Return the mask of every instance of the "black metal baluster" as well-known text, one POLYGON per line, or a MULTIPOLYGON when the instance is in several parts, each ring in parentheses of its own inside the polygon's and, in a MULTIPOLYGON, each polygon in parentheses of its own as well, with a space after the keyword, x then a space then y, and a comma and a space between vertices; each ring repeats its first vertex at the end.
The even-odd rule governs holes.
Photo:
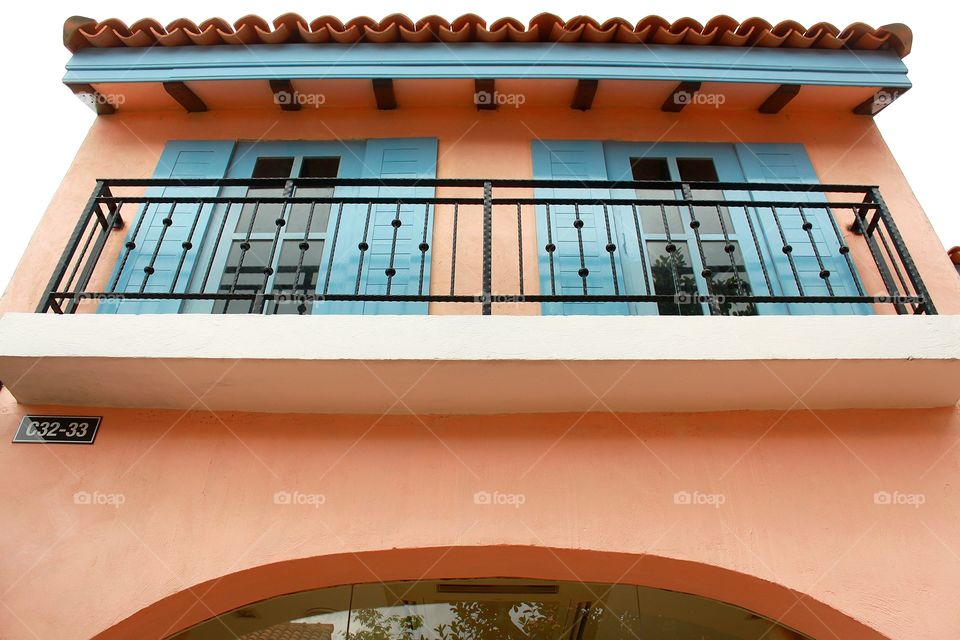
POLYGON ((720 312, 720 308, 713 291, 713 273, 707 264, 705 253, 703 249, 699 228, 702 224, 697 220, 692 202, 693 197, 691 188, 685 183, 681 185, 684 200, 687 201, 687 206, 691 221, 688 226, 693 230, 695 242, 703 267, 701 274, 704 278, 708 296, 710 299, 709 307, 711 315, 718 315, 720 312))
POLYGON ((429 245, 427 242, 427 235, 430 212, 430 204, 425 204, 423 232, 422 235, 422 240, 418 247, 421 253, 420 267, 418 289, 418 295, 423 295, 423 289, 425 272, 426 254, 429 249, 429 245))
MULTIPOLYGON (((299 280, 306 251, 310 248, 309 235, 317 202, 311 202, 308 214, 303 236, 298 246, 299 250, 298 262, 295 271, 291 290, 295 296, 299 284, 299 280)), ((304 315, 306 310, 307 282, 306 277, 304 281, 303 289, 297 309, 299 315, 304 315)), ((279 304, 274 307, 274 314, 278 313, 279 308, 279 304)))
MULTIPOLYGON (((667 241, 665 249, 669 255, 669 260, 671 267, 670 274, 673 282, 673 286, 675 295, 680 294, 680 282, 681 280, 677 264, 677 247, 673 241, 665 209, 665 204, 660 204, 661 217, 664 228, 667 241)), ((677 303, 678 314, 682 316, 682 305, 677 303)))
POLYGON ((139 293, 144 293, 146 287, 149 279, 155 271, 155 263, 157 258, 166 234, 168 230, 173 224, 173 217, 178 203, 173 203, 170 211, 168 215, 162 219, 162 226, 159 237, 155 246, 150 260, 147 265, 143 268, 144 276, 139 289, 139 293))
MULTIPOLYGON (((228 203, 221 220, 212 249, 200 288, 200 292, 205 292, 214 261, 219 250, 220 244, 233 203, 228 203)), ((217 288, 219 291, 219 282, 217 288)))
POLYGON ((546 204, 546 219, 548 242, 545 246, 545 250, 547 251, 549 260, 549 266, 551 289, 551 295, 556 295, 556 285, 555 274, 554 253, 557 246, 553 243, 552 234, 552 224, 551 219, 550 204, 546 204))
POLYGON ((573 225, 577 233, 580 267, 578 274, 582 280, 583 295, 588 295, 588 291, 587 278, 589 274, 589 270, 586 266, 585 261, 585 257, 582 234, 582 229, 584 224, 580 217, 579 207, 579 203, 575 202, 574 207, 575 219, 573 225))
POLYGON ((606 230, 607 239, 608 241, 605 248, 609 255, 614 289, 614 295, 620 295, 617 271, 616 272, 615 257, 616 246, 613 240, 609 217, 608 204, 603 202, 602 206, 606 230))
POLYGON ((328 262, 322 295, 326 297, 329 291, 329 285, 334 264, 336 250, 343 209, 343 203, 341 202, 338 207, 333 236, 331 244, 331 249, 328 258, 328 262))
MULTIPOLYGON (((84 292, 88 285, 112 230, 122 228, 122 219, 120 215, 120 207, 115 205, 112 209, 108 203, 107 207, 108 215, 104 216, 98 207, 91 208, 91 214, 96 216, 95 224, 99 224, 102 230, 90 250, 90 255, 85 264, 76 283, 76 292, 84 292)), ((65 313, 74 313, 80 301, 79 296, 75 295, 68 304, 65 313)), ((57 273, 62 277, 62 269, 67 265, 63 264, 62 267, 58 265, 57 273)), ((70 246, 76 248, 76 239, 72 237, 70 246)), ((104 188, 104 195, 109 197, 109 188, 104 188)))
POLYGON ((852 260, 850 256, 850 250, 844 240, 840 229, 832 212, 828 209, 826 214, 834 231, 835 236, 838 242, 838 253, 843 256, 846 262, 850 276, 855 285, 860 296, 864 296, 865 294, 859 278, 857 274, 852 260))
POLYGON ((483 253, 482 276, 482 315, 492 315, 492 184, 489 180, 484 182, 483 189, 483 253))
POLYGON ((455 291, 456 267, 457 246, 458 234, 458 211, 459 203, 454 203, 452 237, 452 256, 451 265, 450 288, 450 296, 454 295, 455 291))
POLYGON ((74 255, 83 233, 90 223, 94 216, 93 211, 98 205, 98 200, 103 194, 106 188, 104 181, 97 181, 94 189, 85 205, 60 258, 57 263, 36 309, 36 313, 44 313, 52 307, 57 314, 63 312, 59 299, 54 298, 53 295, 58 289, 74 255))
MULTIPOLYGON (((150 205, 146 205, 142 214, 138 219, 130 238, 125 244, 125 250, 112 282, 109 287, 108 292, 115 292, 131 253, 137 246, 136 241, 143 223, 147 216, 147 210, 150 205)), ((123 200, 117 200, 117 210, 119 211, 123 204, 123 200)))
POLYGON ((803 206, 797 206, 802 222, 802 228, 806 233, 814 253, 819 269, 819 277, 823 279, 830 296, 836 295, 830 282, 830 272, 825 267, 812 231, 813 225, 807 218, 803 206))
MULTIPOLYGON (((244 240, 240 245, 241 250, 233 280, 228 291, 228 295, 234 295, 239 279, 246 254, 251 246, 250 240, 256 217, 259 211, 260 201, 255 202, 244 240)), ((226 303, 223 308, 222 313, 226 314, 230 304, 230 299, 227 299, 226 303)), ((251 311, 252 309, 252 301, 251 303, 251 311)))
POLYGON ((910 288, 907 284, 904 276, 898 264, 898 260, 895 259, 886 238, 882 232, 882 228, 879 224, 875 230, 876 235, 878 236, 892 266, 903 289, 905 295, 910 295, 910 288))
POLYGON ((782 242, 782 252, 786 255, 800 296, 804 295, 801 281, 792 256, 793 247, 787 243, 786 237, 775 206, 770 206, 771 211, 782 242))
POLYGON ((386 290, 386 295, 390 295, 392 286, 392 278, 396 275, 395 262, 395 256, 399 230, 402 225, 401 217, 401 204, 398 200, 396 207, 396 212, 395 217, 391 223, 393 228, 390 255, 388 268, 384 271, 387 277, 386 290))
MULTIPOLYGON (((898 314, 906 314, 906 307, 899 300, 899 294, 892 276, 873 235, 880 216, 878 211, 874 213, 874 221, 870 225, 865 221, 869 208, 861 207, 854 211, 856 223, 855 227, 862 235, 874 260, 889 297, 893 302, 898 314)), ((871 197, 869 191, 865 196, 865 204, 871 197)))
POLYGON ((179 278, 188 253, 193 246, 192 241, 194 234, 203 210, 204 203, 200 201, 197 212, 193 220, 186 240, 181 243, 182 251, 170 286, 169 293, 174 293, 179 278))
MULTIPOLYGON (((275 221, 275 233, 266 263, 263 269, 264 277, 254 299, 251 303, 251 313, 255 307, 257 313, 263 314, 267 300, 267 287, 275 271, 273 265, 280 242, 283 228, 287 223, 286 216, 293 205, 288 202, 284 202, 281 207, 280 215, 275 221)), ((294 180, 286 180, 281 197, 290 198, 294 196, 294 180)), ((271 289, 270 298, 275 298, 271 289)))
POLYGON ((922 297, 925 312, 929 315, 936 315, 937 311, 926 287, 922 280, 896 224, 892 217, 878 188, 870 188, 870 194, 878 208, 878 214, 883 221, 893 243, 915 291, 922 297))
POLYGON ((523 253, 523 240, 522 217, 522 206, 518 202, 517 207, 518 256, 519 291, 519 292, 522 297, 524 294, 524 276, 523 253))
POLYGON ((73 268, 64 287, 64 290, 70 291, 75 277, 78 272, 81 265, 96 232, 101 226, 98 220, 94 220, 92 225, 88 225, 90 230, 79 254, 75 259, 73 268))
POLYGON ((754 245, 767 289, 768 294, 772 296, 774 293, 769 275, 767 266, 763 257, 757 234, 748 207, 744 206, 744 214, 748 224, 752 241, 754 245))
POLYGON ((360 252, 356 280, 355 290, 354 295, 359 295, 360 290, 365 253, 369 249, 369 245, 367 241, 372 211, 373 204, 369 203, 367 210, 362 239, 358 246, 360 252))
POLYGON ((744 287, 744 283, 740 275, 734 254, 736 247, 731 241, 729 235, 724 219, 720 205, 715 205, 725 245, 723 250, 727 253, 732 271, 737 282, 737 291, 740 296, 746 295, 744 287))
POLYGON ((637 205, 632 205, 632 210, 637 236, 637 240, 643 275, 643 281, 646 295, 650 295, 651 291, 651 287, 649 281, 649 277, 647 272, 646 253, 644 243, 642 237, 641 226, 637 209, 637 205))

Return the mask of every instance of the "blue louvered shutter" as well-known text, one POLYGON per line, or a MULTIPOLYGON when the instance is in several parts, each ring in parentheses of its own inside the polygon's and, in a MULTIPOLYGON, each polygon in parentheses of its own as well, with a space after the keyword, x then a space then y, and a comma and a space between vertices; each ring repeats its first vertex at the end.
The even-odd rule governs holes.
MULTIPOLYGON (((586 281, 587 295, 614 295, 614 279, 609 253, 605 250, 608 242, 603 207, 598 205, 579 205, 579 216, 583 223, 579 234, 574 225, 576 214, 574 205, 556 205, 549 208, 549 217, 545 206, 536 206, 540 281, 541 295, 584 295, 584 280, 579 271, 584 267, 588 270, 586 281), (548 244, 554 244, 551 278, 551 254, 545 249, 548 244), (583 263, 580 254, 581 241, 583 249, 583 263)), ((534 179, 561 179, 606 180, 607 174, 602 141, 540 141, 532 142, 534 179)), ((582 315, 622 315, 628 312, 626 303, 544 303, 542 309, 543 314, 582 315)), ((537 198, 576 197, 580 199, 609 199, 611 193, 607 189, 567 188, 557 189, 539 188, 534 191, 537 198)), ((618 238, 612 207, 609 213, 612 239, 618 238)), ((618 283, 622 293, 623 282, 619 263, 615 261, 618 283)))
MULTIPOLYGON (((759 143, 736 145, 737 154, 747 181, 773 183, 818 183, 819 179, 802 145, 790 144, 759 143)), ((802 212, 813 226, 811 230, 824 267, 830 273, 829 282, 835 295, 859 296, 856 272, 852 273, 845 259, 838 251, 840 244, 828 210, 821 208, 806 208, 802 212)), ((792 256, 804 295, 829 296, 827 283, 820 275, 820 266, 807 233, 802 227, 803 221, 799 208, 778 208, 777 213, 787 242, 793 249, 792 256)), ((768 263, 773 265, 771 276, 775 278, 774 286, 780 295, 798 295, 797 279, 783 250, 783 242, 772 212, 768 206, 755 209, 768 263)), ((844 303, 816 304, 785 304, 779 311, 797 315, 816 314, 864 314, 873 312, 869 305, 844 303)), ((823 193, 771 192, 752 192, 752 198, 758 200, 800 202, 827 202, 823 193)))
MULTIPOLYGON (((387 294, 396 295, 429 295, 431 248, 421 252, 420 243, 432 244, 433 206, 421 204, 401 204, 400 209, 400 227, 393 226, 397 213, 397 205, 377 204, 372 207, 370 220, 367 228, 365 206, 351 207, 350 215, 343 218, 348 226, 344 231, 343 237, 354 254, 366 228, 368 248, 360 274, 359 293, 377 295, 387 294), (395 273, 391 278, 386 271, 392 268, 395 273)), ((375 139, 367 141, 363 163, 363 177, 381 178, 431 179, 436 177, 437 143, 436 138, 412 138, 408 139, 375 139)), ((429 311, 427 302, 386 302, 369 301, 349 303, 324 303, 321 313, 387 314, 425 314, 429 311)), ((360 197, 432 197, 436 191, 432 185, 407 187, 362 187, 357 190, 360 197)), ((338 261, 339 269, 355 279, 358 259, 338 261)), ((350 285, 350 294, 355 290, 355 280, 350 285)))
MULTIPOLYGON (((175 204, 164 203, 143 205, 134 221, 128 221, 129 233, 127 241, 136 245, 124 261, 125 250, 121 250, 120 258, 110 281, 117 281, 116 292, 131 292, 166 293, 187 291, 213 207, 207 203, 201 211, 199 204, 175 204), (177 271, 184 250, 183 243, 190 241, 194 247, 187 252, 182 267, 177 271), (145 268, 152 264, 153 271, 144 284, 145 268), (164 233, 164 221, 168 217, 172 223, 164 233)), ((175 178, 222 178, 226 173, 235 145, 233 141, 188 140, 167 142, 153 176, 158 179, 175 178)), ((97 312, 138 314, 157 313, 178 313, 182 303, 177 300, 124 300, 101 302, 97 312)), ((155 187, 147 190, 146 195, 151 197, 174 196, 217 196, 218 187, 155 187)))

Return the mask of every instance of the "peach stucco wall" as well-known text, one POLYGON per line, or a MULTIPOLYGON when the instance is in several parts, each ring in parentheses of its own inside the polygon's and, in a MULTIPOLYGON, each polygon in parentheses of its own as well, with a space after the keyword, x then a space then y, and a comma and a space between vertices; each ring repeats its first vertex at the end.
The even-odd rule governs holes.
MULTIPOLYGON (((258 598, 295 590, 360 580, 503 575, 631 582, 700 593, 776 617, 816 638, 934 640, 960 637, 960 484, 960 413, 955 409, 904 411, 805 411, 704 414, 577 414, 480 417, 312 416, 186 412, 21 406, 4 390, 0 392, 0 638, 153 638, 258 598), (102 413, 105 422, 95 446, 46 446, 9 444, 22 413, 102 413), (477 491, 523 495, 521 506, 474 504, 477 491), (324 497, 322 505, 275 504, 277 491, 324 497), (722 504, 676 504, 676 492, 722 497, 722 504), (904 498, 905 504, 876 504, 877 491, 904 498), (112 504, 77 504, 77 492, 112 504)), ((531 138, 587 138, 591 139, 802 142, 823 181, 879 184, 941 313, 960 313, 960 281, 871 119, 837 114, 763 116, 748 112, 666 114, 634 110, 502 109, 494 114, 452 108, 425 110, 260 112, 118 114, 98 119, 51 205, 2 302, 0 311, 32 311, 95 178, 150 176, 166 140, 171 138, 312 139, 438 136, 440 177, 529 177, 531 138)), ((532 218, 527 215, 528 283, 536 281, 532 218)), ((441 257, 449 222, 441 210, 436 224, 434 250, 441 257)), ((515 219, 504 219, 495 231, 506 243, 516 238, 515 219)), ((458 282, 477 282, 478 270, 458 272, 458 282)), ((122 241, 118 233, 108 250, 115 256, 122 241)), ((158 362, 156 376, 173 375, 158 362)), ((434 273, 449 273, 439 261, 434 273)))
MULTIPOLYGON (((31 243, 0 305, 0 311, 33 310, 80 211, 98 177, 151 177, 167 139, 361 139, 381 137, 430 136, 439 138, 438 177, 524 178, 532 176, 530 140, 583 138, 605 140, 747 142, 798 142, 804 144, 823 183, 879 184, 940 313, 960 313, 960 283, 944 250, 871 118, 839 113, 766 116, 750 111, 693 110, 678 115, 652 110, 600 109, 584 112, 533 107, 484 112, 461 108, 401 109, 393 112, 307 109, 289 114, 275 110, 218 111, 189 115, 176 112, 124 113, 98 118, 39 226, 36 237, 44 240, 31 243)), ((517 292, 515 211, 502 211, 494 227, 495 265, 495 290, 517 292)), ((480 292, 479 219, 461 218, 457 280, 458 292, 480 292)), ((432 288, 436 294, 449 288, 451 210, 440 206, 435 223, 433 247, 434 261, 432 288)), ((525 267, 527 294, 537 290, 537 245, 533 213, 526 210, 524 230, 525 267)), ((849 242, 869 292, 884 292, 864 242, 855 238, 849 242)), ((106 249, 100 283, 104 281, 123 243, 123 233, 116 233, 106 249)), ((434 313, 479 313, 477 305, 435 305, 434 313)), ((503 305, 499 312, 530 313, 532 305, 503 305)))
MULTIPOLYGON (((703 594, 773 616, 817 638, 940 640, 960 635, 959 526, 960 416, 955 409, 914 411, 738 412, 719 414, 568 414, 483 417, 308 416, 194 412, 104 410, 104 426, 94 447, 0 445, 0 508, 6 516, 0 548, 4 597, 0 623, 4 638, 88 638, 163 600, 102 638, 153 638, 241 604, 290 591, 356 581, 500 575, 632 582, 703 594), (520 506, 475 504, 475 492, 522 495, 520 506), (321 497, 301 504, 276 504, 275 493, 321 497), (676 492, 721 497, 693 499, 704 504, 676 504, 676 492), (904 498, 877 505, 874 494, 885 491, 904 498), (79 491, 104 504, 75 504, 79 491)), ((0 414, 4 442, 9 442, 20 409, 4 391, 0 414)), ((34 407, 50 414, 69 409, 34 407)))

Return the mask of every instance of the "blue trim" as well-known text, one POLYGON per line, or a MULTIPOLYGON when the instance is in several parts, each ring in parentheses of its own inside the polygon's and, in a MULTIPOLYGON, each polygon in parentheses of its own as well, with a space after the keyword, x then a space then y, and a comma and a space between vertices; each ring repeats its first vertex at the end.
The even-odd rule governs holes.
MULTIPOLYGON (((579 233, 574 229, 575 208, 569 205, 554 205, 549 209, 550 234, 547 228, 547 206, 535 206, 541 294, 553 294, 550 256, 544 249, 550 238, 556 247, 553 258, 555 289, 556 294, 583 294, 583 280, 579 275, 581 250, 584 264, 589 271, 587 278, 588 292, 593 295, 614 293, 614 275, 611 271, 610 255, 605 249, 607 242, 605 212, 609 221, 611 235, 615 243, 619 237, 615 208, 586 205, 576 207, 584 226, 579 233)), ((533 140, 532 145, 533 178, 538 179, 565 179, 602 180, 607 178, 603 144, 598 141, 555 141, 533 140)), ((627 315, 630 307, 624 303, 543 303, 540 311, 545 315, 627 315)), ((610 199, 610 191, 605 189, 558 189, 536 188, 535 197, 580 197, 610 199)), ((620 256, 614 255, 617 282, 622 291, 625 286, 620 256)))
POLYGON ((785 83, 818 85, 910 88, 906 66, 893 51, 812 50, 654 45, 646 46, 595 44, 516 43, 502 44, 474 43, 454 44, 365 44, 354 45, 298 44, 245 46, 124 48, 82 49, 68 61, 65 83, 115 83, 208 80, 342 78, 581 78, 720 82, 785 83))
MULTIPOLYGON (((197 212, 197 205, 176 205, 172 215, 170 204, 153 204, 141 206, 135 219, 129 222, 128 240, 135 240, 137 247, 130 252, 116 286, 118 292, 138 292, 143 278, 143 267, 149 264, 163 227, 162 220, 169 216, 175 221, 165 234, 154 264, 156 270, 147 283, 147 292, 169 292, 176 266, 182 254, 181 242, 189 239, 192 222, 197 212), (135 239, 133 233, 140 229, 135 239)), ((173 140, 167 142, 153 175, 154 178, 222 178, 231 160, 236 143, 232 140, 173 140)), ((108 300, 100 303, 97 313, 179 313, 182 302, 174 300, 108 300)), ((178 196, 216 196, 219 190, 215 187, 154 187, 146 191, 147 197, 178 196)), ((175 292, 187 292, 197 258, 196 252, 188 252, 178 279, 175 292)), ((207 227, 213 215, 213 207, 206 205, 201 212, 191 239, 195 246, 202 246, 207 227)), ((111 284, 116 278, 124 253, 123 249, 110 277, 111 284)))
MULTIPOLYGON (((735 149, 747 181, 761 183, 819 183, 819 179, 802 143, 738 143, 735 149)), ((831 272, 830 283, 837 295, 857 295, 858 274, 851 274, 845 260, 838 255, 836 234, 829 218, 833 213, 825 209, 807 209, 804 214, 813 225, 812 231, 825 266, 831 272)), ((793 256, 806 295, 829 295, 824 282, 818 275, 818 268, 806 233, 800 229, 801 222, 798 209, 778 209, 786 240, 796 247, 793 256)), ((783 242, 769 207, 754 209, 755 218, 759 221, 758 232, 762 235, 766 264, 772 264, 771 277, 780 288, 775 295, 798 295, 795 279, 787 257, 782 251, 783 242)), ((792 304, 771 306, 774 313, 797 315, 868 315, 873 313, 872 306, 865 304, 836 303, 832 304, 792 304)), ((768 200, 827 202, 823 193, 757 192, 748 194, 759 199, 768 200)), ((843 220, 837 220, 837 226, 842 230, 843 220)))
MULTIPOLYGON (((437 138, 388 138, 367 140, 359 171, 363 178, 436 178, 438 143, 437 138)), ((393 267, 397 271, 391 282, 391 294, 417 294, 419 281, 422 253, 419 248, 426 223, 426 243, 432 248, 434 206, 404 204, 400 208, 401 225, 398 230, 393 267)), ((387 277, 384 270, 388 267, 394 230, 391 223, 397 213, 394 205, 374 205, 372 209, 366 240, 370 248, 365 252, 359 293, 386 294, 387 277)), ((330 292, 354 293, 360 254, 356 247, 363 240, 368 206, 363 205, 344 206, 335 270, 331 275, 330 292)), ((428 303, 422 302, 321 302, 314 313, 329 314, 402 315, 428 314, 428 303)), ((412 187, 352 187, 349 195, 367 197, 433 197, 436 190, 431 186, 412 187)), ((430 293, 431 248, 426 251, 423 264, 423 293, 430 293)))

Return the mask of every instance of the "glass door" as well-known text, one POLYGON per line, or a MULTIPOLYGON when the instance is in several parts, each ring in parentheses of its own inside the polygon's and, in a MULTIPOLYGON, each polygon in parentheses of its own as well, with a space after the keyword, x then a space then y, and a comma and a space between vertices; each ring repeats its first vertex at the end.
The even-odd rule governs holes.
MULTIPOLYGON (((200 288, 207 293, 238 294, 255 294, 260 291, 280 297, 265 303, 263 312, 269 314, 310 314, 316 310, 318 290, 325 274, 328 231, 337 204, 321 203, 281 204, 254 201, 242 204, 232 204, 220 211, 211 228, 216 235, 207 242, 206 252, 211 268, 200 288)), ((357 154, 338 143, 316 142, 264 142, 239 145, 226 177, 233 178, 330 178, 357 175, 357 154)), ((257 300, 221 300, 195 305, 192 310, 214 313, 257 313, 257 300)), ((254 198, 282 197, 285 186, 255 187, 231 187, 223 188, 221 195, 254 198)), ((292 195, 296 197, 329 197, 348 194, 348 189, 327 187, 295 186, 292 195)))
MULTIPOLYGON (((629 291, 639 293, 649 288, 651 293, 671 296, 668 301, 632 304, 632 313, 668 315, 757 315, 757 305, 724 300, 729 296, 754 294, 755 282, 762 282, 762 275, 758 278, 760 265, 743 208, 712 204, 703 206, 649 205, 618 208, 621 242, 625 249, 621 258, 629 291), (706 296, 715 298, 708 302, 706 296)), ((632 144, 628 143, 607 143, 606 148, 608 175, 611 180, 706 182, 743 182, 744 178, 732 146, 721 144, 671 143, 632 144)), ((683 189, 649 189, 619 195, 630 198, 675 200, 684 198, 683 189)), ((689 190, 693 199, 720 201, 726 199, 723 190, 702 186, 689 190)))

